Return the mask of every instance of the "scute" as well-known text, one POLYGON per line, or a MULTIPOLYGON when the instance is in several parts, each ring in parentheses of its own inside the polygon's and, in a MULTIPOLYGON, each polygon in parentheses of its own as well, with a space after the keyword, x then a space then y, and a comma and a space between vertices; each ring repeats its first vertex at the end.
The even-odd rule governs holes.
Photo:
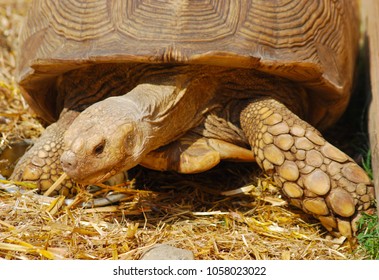
POLYGON ((273 75, 277 75, 294 80, 309 88, 314 97, 312 101, 316 107, 328 109, 328 120, 321 120, 314 116, 314 123, 326 127, 341 114, 347 103, 352 81, 354 61, 350 59, 356 51, 355 43, 358 38, 357 25, 351 23, 358 20, 356 3, 350 1, 310 0, 252 0, 248 1, 226 0, 194 1, 186 0, 178 1, 116 0, 112 1, 102 0, 63 0, 57 1, 37 0, 32 2, 28 19, 23 29, 20 45, 22 51, 18 67, 18 79, 34 109, 48 121, 53 121, 52 116, 57 115, 50 99, 55 99, 55 79, 64 72, 89 64, 116 62, 171 63, 208 64, 232 67, 254 68, 273 75))

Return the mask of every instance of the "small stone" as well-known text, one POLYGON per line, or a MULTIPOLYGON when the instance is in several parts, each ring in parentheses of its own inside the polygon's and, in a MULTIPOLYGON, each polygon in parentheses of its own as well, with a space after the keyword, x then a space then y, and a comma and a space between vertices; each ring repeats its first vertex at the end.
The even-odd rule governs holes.
POLYGON ((349 163, 342 168, 342 174, 349 180, 355 183, 361 183, 370 184, 370 180, 368 176, 363 169, 358 166, 357 164, 353 163, 349 163))
POLYGON ((305 129, 301 126, 297 125, 293 125, 290 130, 291 134, 295 136, 302 137, 305 135, 305 129))
POLYGON ((283 120, 283 118, 280 114, 276 113, 274 113, 263 121, 263 124, 273 126, 271 125, 275 125, 279 123, 283 120))
POLYGON ((319 216, 318 218, 323 226, 329 231, 332 231, 337 228, 337 223, 336 221, 333 217, 329 216, 319 216))
POLYGON ((325 145, 321 147, 320 151, 321 151, 323 155, 331 159, 342 163, 348 160, 348 158, 345 154, 335 147, 328 143, 325 144, 325 145))
POLYGON ((173 247, 169 245, 163 244, 158 244, 160 245, 156 245, 144 252, 140 259, 143 260, 194 260, 194 255, 192 251, 187 250, 173 247))
POLYGON ((284 163, 285 158, 283 154, 280 149, 278 149, 275 145, 271 144, 266 146, 265 146, 263 150, 264 157, 272 163, 276 165, 280 165, 284 163))
POLYGON ((313 131, 308 130, 305 135, 307 138, 315 144, 321 146, 325 144, 325 140, 315 132, 313 131))
POLYGON ((268 132, 276 136, 281 134, 285 134, 289 132, 289 128, 287 124, 285 122, 281 122, 281 123, 271 126, 268 128, 268 132))
POLYGON ((307 139, 307 138, 302 137, 300 138, 296 138, 295 143, 295 145, 297 149, 309 151, 308 150, 314 149, 314 144, 307 139))
POLYGON ((334 212, 343 217, 349 217, 354 214, 355 210, 355 206, 354 201, 351 195, 345 190, 341 188, 335 188, 337 189, 332 189, 331 193, 327 196, 327 201, 331 207, 334 212))
POLYGON ((311 212, 317 215, 327 215, 329 214, 329 210, 325 202, 322 198, 306 198, 308 199, 304 199, 303 204, 306 209, 311 212))
POLYGON ((341 220, 343 219, 337 219, 338 227, 339 232, 344 236, 349 238, 350 236, 351 238, 352 234, 351 225, 349 221, 341 220))
POLYGON ((312 150, 306 153, 306 163, 311 166, 318 167, 320 167, 323 163, 323 158, 322 154, 315 150, 312 150))
POLYGON ((279 175, 286 180, 291 181, 295 181, 298 179, 299 175, 299 171, 297 165, 292 161, 290 161, 286 160, 280 167, 279 165, 278 171, 279 175))
POLYGON ((292 198, 299 198, 303 196, 303 192, 302 188, 297 185, 297 184, 290 182, 285 182, 283 188, 284 193, 289 197, 292 198))
POLYGON ((367 192, 367 188, 365 184, 361 183, 359 184, 358 185, 356 189, 356 193, 359 195, 361 195, 361 196, 366 194, 367 192))
POLYGON ((288 134, 282 134, 275 138, 274 143, 276 146, 285 151, 287 151, 291 148, 294 143, 294 140, 292 136, 288 134))
POLYGON ((307 189, 319 195, 324 195, 329 192, 330 188, 330 180, 328 175, 324 172, 320 170, 316 170, 311 173, 305 176, 304 184, 307 189))

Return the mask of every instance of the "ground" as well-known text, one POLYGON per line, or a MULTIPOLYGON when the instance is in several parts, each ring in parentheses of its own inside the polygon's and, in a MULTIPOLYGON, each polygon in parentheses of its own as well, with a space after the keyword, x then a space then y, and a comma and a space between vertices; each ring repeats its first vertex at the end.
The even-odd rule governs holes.
MULTIPOLYGON (((124 194, 123 202, 110 206, 83 207, 80 202, 90 201, 93 195, 84 190, 80 192, 77 199, 64 204, 64 198, 49 199, 36 194, 35 190, 26 188, 25 192, 10 192, 0 189, 0 259, 138 259, 144 250, 158 243, 166 243, 176 247, 193 251, 196 259, 363 259, 367 257, 358 246, 343 239, 334 239, 314 220, 295 209, 288 206, 271 180, 263 176, 255 164, 232 164, 224 163, 215 169, 200 175, 182 175, 150 171, 140 167, 134 168, 129 175, 130 181, 123 186, 116 186, 101 190, 98 195, 118 190, 124 194)), ((23 99, 15 80, 15 68, 17 60, 17 38, 21 23, 27 9, 28 0, 0 0, 0 154, 0 173, 8 177, 9 154, 14 161, 19 155, 14 149, 8 154, 8 147, 24 139, 36 139, 44 129, 23 99)), ((342 124, 333 130, 344 137, 336 137, 336 132, 326 135, 360 161, 360 154, 355 154, 351 146, 346 144, 346 138, 352 129, 342 124)), ((2 187, 6 188, 7 178, 2 178, 2 187)))

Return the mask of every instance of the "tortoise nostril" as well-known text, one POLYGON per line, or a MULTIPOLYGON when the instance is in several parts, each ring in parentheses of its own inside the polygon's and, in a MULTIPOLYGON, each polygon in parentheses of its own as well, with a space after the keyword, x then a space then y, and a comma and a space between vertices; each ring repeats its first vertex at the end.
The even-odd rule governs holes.
POLYGON ((61 164, 64 171, 75 169, 77 166, 77 162, 75 154, 71 151, 67 151, 63 153, 61 157, 61 164))

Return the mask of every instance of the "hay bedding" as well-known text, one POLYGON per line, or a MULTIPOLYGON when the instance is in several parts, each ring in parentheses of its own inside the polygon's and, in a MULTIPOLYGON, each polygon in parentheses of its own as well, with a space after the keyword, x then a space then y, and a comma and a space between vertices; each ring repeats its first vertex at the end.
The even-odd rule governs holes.
MULTIPOLYGON (((63 197, 54 198, 38 195, 30 186, 22 187, 23 191, 9 191, 10 185, 2 180, 0 191, 0 259, 138 259, 144 250, 158 243, 164 243, 193 251, 196 259, 362 259, 364 255, 345 240, 331 238, 319 224, 295 209, 290 208, 281 198, 280 193, 270 180, 261 174, 256 165, 223 163, 218 167, 204 174, 186 175, 150 171, 139 167, 133 169, 128 176, 133 179, 122 186, 109 186, 92 193, 82 188, 75 200, 67 200, 63 197), (94 196, 99 197, 115 192, 122 193, 123 200, 115 205, 83 207, 83 202, 91 202, 94 196)), ((43 129, 20 95, 14 77, 18 31, 26 9, 26 0, 0 0, 0 151, 6 151, 7 147, 23 139, 36 139, 43 129)), ((6 173, 9 162, 0 157, 1 172, 6 173)), ((11 155, 18 154, 12 150, 11 155)))

